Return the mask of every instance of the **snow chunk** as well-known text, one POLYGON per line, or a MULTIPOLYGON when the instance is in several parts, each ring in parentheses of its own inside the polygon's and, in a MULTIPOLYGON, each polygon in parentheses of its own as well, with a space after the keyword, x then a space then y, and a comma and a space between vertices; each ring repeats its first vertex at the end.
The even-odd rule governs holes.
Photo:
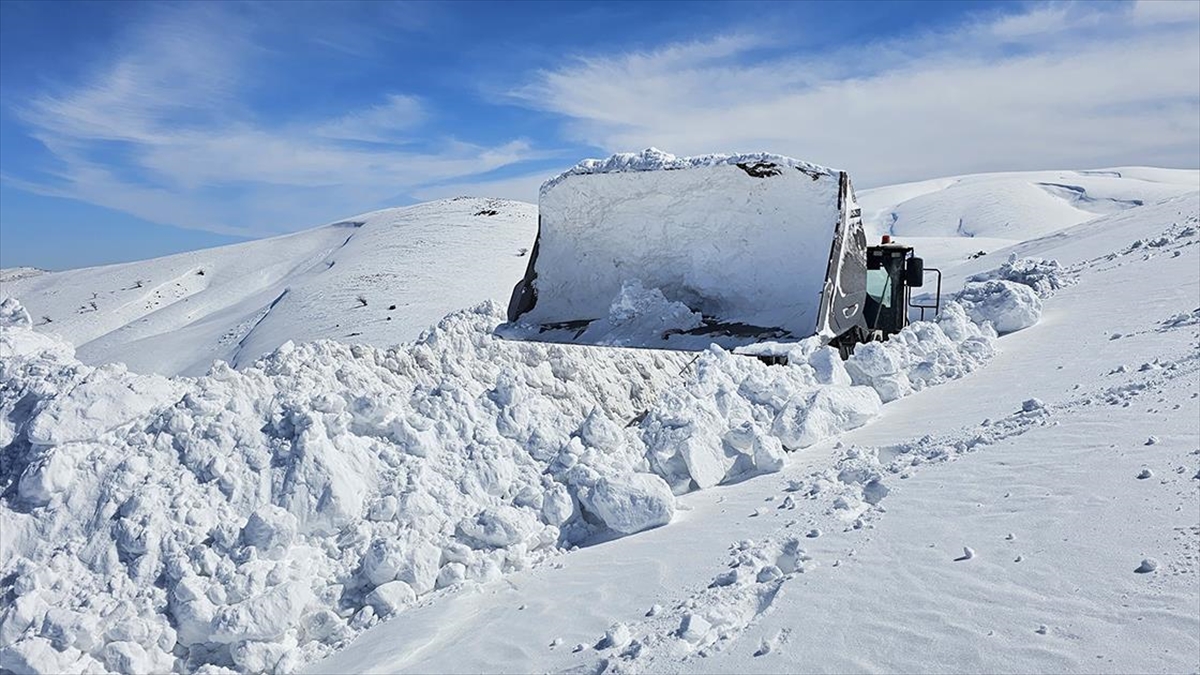
POLYGON ((878 414, 882 405, 881 397, 871 387, 829 386, 817 390, 805 399, 789 403, 776 419, 773 432, 786 447, 794 449, 807 447, 841 432, 861 426, 878 414))
POLYGON ((373 608, 378 616, 385 617, 395 613, 416 600, 416 594, 410 585, 403 581, 396 580, 382 584, 373 590, 365 597, 365 602, 373 608))
POLYGON ((254 546, 264 553, 269 553, 276 557, 282 556, 290 546, 297 530, 297 520, 294 515, 282 508, 274 505, 266 505, 252 513, 242 531, 242 538, 246 545, 254 546))
POLYGON ((1031 287, 1004 280, 967 283, 957 299, 976 323, 990 322, 997 332, 1002 335, 1027 328, 1037 323, 1041 315, 1042 301, 1031 287))
POLYGON ((313 599, 311 591, 306 584, 296 581, 281 584, 267 592, 235 604, 220 608, 213 618, 211 640, 218 643, 229 643, 241 640, 271 640, 282 635, 297 622, 306 605, 313 599))
POLYGON ((9 297, 0 301, 0 327, 7 328, 28 328, 32 327, 32 320, 27 310, 15 298, 9 297))
POLYGON ((690 157, 679 157, 652 147, 637 153, 617 153, 605 159, 585 159, 563 173, 545 182, 541 187, 543 193, 572 175, 650 171, 667 171, 729 165, 766 163, 797 169, 809 174, 817 174, 837 178, 837 171, 792 158, 769 153, 713 154, 690 157))
POLYGON ((669 486, 657 475, 640 473, 620 478, 602 479, 583 497, 588 510, 594 513, 612 530, 625 534, 630 534, 669 523, 675 511, 675 498, 669 486))
POLYGON ((626 624, 617 622, 607 630, 604 637, 596 647, 600 649, 621 649, 628 645, 632 639, 632 635, 630 630, 626 624))
POLYGON ((969 277, 969 282, 984 282, 992 280, 1002 280, 1028 286, 1041 298, 1050 297, 1058 290, 1074 283, 1074 279, 1057 261, 1038 258, 1018 258, 1014 252, 1007 261, 999 268, 969 277))
POLYGON ((1159 565, 1158 561, 1153 558, 1145 558, 1135 570, 1135 572, 1144 574, 1153 572, 1158 569, 1159 565))
POLYGON ((619 293, 612 303, 608 316, 592 323, 579 339, 586 344, 617 346, 633 346, 659 342, 667 333, 687 331, 702 325, 702 316, 681 302, 668 300, 658 288, 645 288, 640 280, 634 279, 623 282, 619 293))
POLYGON ((688 613, 683 618, 677 633, 680 638, 694 645, 699 644, 705 640, 705 639, 712 630, 712 624, 700 615, 693 613, 688 613))
POLYGON ((539 528, 528 511, 504 505, 483 509, 473 517, 461 521, 457 527, 457 533, 477 548, 503 548, 523 540, 539 528))

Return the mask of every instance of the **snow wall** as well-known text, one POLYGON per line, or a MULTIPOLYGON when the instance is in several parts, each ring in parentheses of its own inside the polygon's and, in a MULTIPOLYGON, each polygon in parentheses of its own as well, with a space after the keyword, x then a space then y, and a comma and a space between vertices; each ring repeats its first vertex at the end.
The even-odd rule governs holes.
POLYGON ((800 338, 819 333, 830 339, 861 322, 861 297, 865 272, 865 237, 847 174, 774 154, 713 155, 683 159, 652 149, 639 153, 618 154, 606 160, 588 160, 542 185, 539 204, 539 237, 525 278, 515 290, 508 317, 523 324, 548 325, 593 321, 607 317, 624 287, 632 283, 660 291, 668 302, 678 302, 702 316, 705 324, 744 324, 761 339, 769 333, 751 328, 776 329, 770 337, 800 338))

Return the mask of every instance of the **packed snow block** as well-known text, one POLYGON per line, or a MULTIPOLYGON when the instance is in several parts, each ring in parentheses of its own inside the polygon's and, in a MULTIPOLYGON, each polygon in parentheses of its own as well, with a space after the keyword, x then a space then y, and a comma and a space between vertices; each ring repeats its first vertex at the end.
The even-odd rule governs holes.
POLYGON ((852 383, 843 361, 837 350, 831 347, 823 347, 816 350, 808 357, 807 362, 813 369, 817 382, 823 384, 848 385, 852 383))
POLYGON ((504 548, 521 542, 541 528, 529 510, 515 508, 507 505, 500 505, 482 510, 472 517, 460 521, 456 529, 457 535, 475 548, 504 548))
POLYGON ((774 421, 773 432, 786 448, 797 449, 809 446, 843 432, 863 425, 878 414, 883 403, 874 389, 861 386, 831 386, 820 387, 811 394, 789 403, 774 421))
POLYGON ((113 672, 120 673, 145 673, 154 672, 154 662, 142 646, 134 642, 119 641, 106 644, 102 652, 102 657, 107 668, 113 672))
POLYGON ((251 514, 242 530, 242 540, 246 545, 255 547, 263 554, 279 557, 286 552, 297 532, 297 520, 294 515, 276 505, 264 505, 251 514))
POLYGON ((727 454, 724 450, 723 444, 712 438, 710 434, 697 430, 685 436, 677 447, 678 454, 683 460, 690 476, 697 489, 706 489, 722 482, 735 462, 735 458, 727 454))
POLYGON ((882 402, 890 402, 907 395, 914 390, 905 369, 904 356, 899 349, 887 343, 867 343, 857 347, 853 355, 844 365, 854 384, 868 386, 875 390, 882 402))
POLYGON ((1056 291, 1074 283, 1074 277, 1055 260, 1049 260, 1038 258, 1019 258, 1014 252, 1006 263, 993 270, 975 275, 969 278, 969 282, 985 282, 991 280, 1004 280, 1031 287, 1040 298, 1047 298, 1053 295, 1056 291))
POLYGON ((182 580, 173 588, 170 596, 169 611, 174 621, 178 643, 186 646, 207 643, 212 633, 212 623, 218 608, 206 595, 203 581, 198 577, 192 576, 182 580))
POLYGON ((725 433, 724 442, 728 447, 746 457, 750 460, 754 471, 762 473, 770 473, 779 471, 783 468, 785 461, 785 451, 778 438, 765 434, 753 422, 747 421, 725 433))
POLYGON ((145 376, 130 374, 123 364, 107 364, 94 370, 66 396, 56 398, 38 412, 29 427, 28 435, 30 442, 36 445, 59 445, 72 442, 95 440, 108 431, 146 414, 154 408, 174 399, 182 389, 181 383, 159 376, 145 376))
POLYGON ((28 312, 16 298, 8 297, 0 301, 0 328, 28 328, 32 326, 32 320, 28 312))
POLYGON ((614 531, 624 534, 630 534, 669 523, 675 511, 675 498, 670 488, 662 478, 653 474, 637 473, 626 476, 600 479, 592 488, 585 490, 583 498, 586 507, 614 531))
POLYGON ((18 640, 27 629, 41 622, 50 609, 38 593, 34 592, 19 596, 0 616, 0 647, 8 647, 18 640))
POLYGON ((1026 285, 1004 280, 990 280, 982 282, 973 282, 966 284, 956 299, 964 308, 971 319, 977 323, 990 322, 997 332, 1002 335, 1027 328, 1037 323, 1042 312, 1042 302, 1033 288, 1026 285))
POLYGON ((288 652, 295 648, 290 645, 277 642, 247 641, 239 641, 230 646, 230 656, 237 667, 244 673, 264 673, 285 672, 278 669, 280 662, 288 652))
POLYGON ((667 316, 684 326, 694 323, 694 312, 724 323, 781 329, 798 338, 822 331, 821 314, 832 242, 842 220, 842 173, 779 155, 712 155, 681 159, 651 148, 641 153, 616 155, 606 160, 588 160, 542 186, 539 202, 539 236, 525 285, 517 287, 509 319, 543 325, 586 320, 619 323, 626 311, 636 314, 640 303, 649 302, 642 289, 655 289, 668 304, 667 316), (530 283, 537 296, 532 308, 521 304, 530 283))
POLYGON ((25 503, 38 506, 46 505, 57 495, 66 492, 76 475, 76 470, 80 457, 86 457, 91 445, 85 443, 66 446, 44 447, 38 456, 26 466, 20 477, 18 485, 18 496, 25 503))
POLYGON ((304 609, 313 598, 312 592, 303 581, 290 581, 283 583, 260 595, 252 597, 235 604, 219 607, 212 620, 211 641, 219 643, 231 643, 243 640, 272 640, 281 636, 298 621, 304 609))
POLYGON ((77 649, 71 648, 62 651, 56 650, 50 641, 41 637, 34 637, 0 649, 0 671, 15 673, 56 673, 79 672, 102 672, 103 667, 77 649), (99 667, 85 671, 82 660, 99 667))
POLYGON ((563 485, 559 483, 553 483, 544 492, 540 511, 544 522, 549 525, 555 526, 560 528, 574 518, 578 513, 578 507, 569 490, 563 485))
POLYGON ((396 580, 379 585, 366 596, 365 602, 373 608, 377 616, 386 617, 413 603, 416 599, 416 594, 411 586, 403 581, 396 580))

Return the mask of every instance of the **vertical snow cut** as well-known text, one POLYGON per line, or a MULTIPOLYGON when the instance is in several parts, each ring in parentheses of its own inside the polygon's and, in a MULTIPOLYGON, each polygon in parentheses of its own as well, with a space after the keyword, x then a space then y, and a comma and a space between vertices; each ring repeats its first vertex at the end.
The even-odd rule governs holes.
POLYGON ((515 288, 509 310, 513 336, 573 342, 605 343, 595 322, 622 324, 629 286, 658 290, 667 301, 687 307, 678 326, 667 326, 640 345, 701 349, 715 341, 729 347, 765 339, 801 339, 818 333, 829 340, 862 323, 861 301, 866 241, 848 174, 778 155, 710 155, 683 159, 651 149, 582 163, 542 185, 539 204, 539 234, 525 277, 515 288))

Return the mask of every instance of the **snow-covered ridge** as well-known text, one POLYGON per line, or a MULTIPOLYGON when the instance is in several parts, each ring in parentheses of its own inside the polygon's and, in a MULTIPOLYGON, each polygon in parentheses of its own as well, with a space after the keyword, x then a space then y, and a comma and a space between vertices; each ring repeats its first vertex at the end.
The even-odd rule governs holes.
POLYGON ((447 313, 489 299, 504 299, 524 268, 536 231, 536 206, 525 203, 491 199, 459 198, 363 214, 296 234, 124 264, 65 271, 2 281, 0 297, 17 297, 30 312, 38 331, 56 334, 75 345, 81 361, 95 365, 121 361, 137 372, 200 375, 217 359, 242 367, 289 340, 337 339, 384 346, 412 340, 447 313))
POLYGON ((14 268, 8 268, 0 269, 0 283, 8 283, 48 273, 47 271, 39 268, 31 267, 16 267, 14 268))
POLYGON ((910 237, 980 238, 983 247, 990 250, 1041 236, 1108 214, 1155 203, 1200 189, 1200 171, 1138 167, 1122 167, 1102 170, 1009 172, 965 175, 862 190, 856 195, 863 210, 864 224, 876 234, 910 237))
POLYGON ((572 175, 649 171, 668 171, 745 164, 752 170, 756 164, 771 164, 795 169, 812 176, 821 175, 837 177, 838 171, 800 160, 772 153, 712 154, 690 157, 679 157, 652 147, 636 153, 618 153, 604 159, 585 159, 561 174, 543 183, 541 191, 545 191, 572 175))

